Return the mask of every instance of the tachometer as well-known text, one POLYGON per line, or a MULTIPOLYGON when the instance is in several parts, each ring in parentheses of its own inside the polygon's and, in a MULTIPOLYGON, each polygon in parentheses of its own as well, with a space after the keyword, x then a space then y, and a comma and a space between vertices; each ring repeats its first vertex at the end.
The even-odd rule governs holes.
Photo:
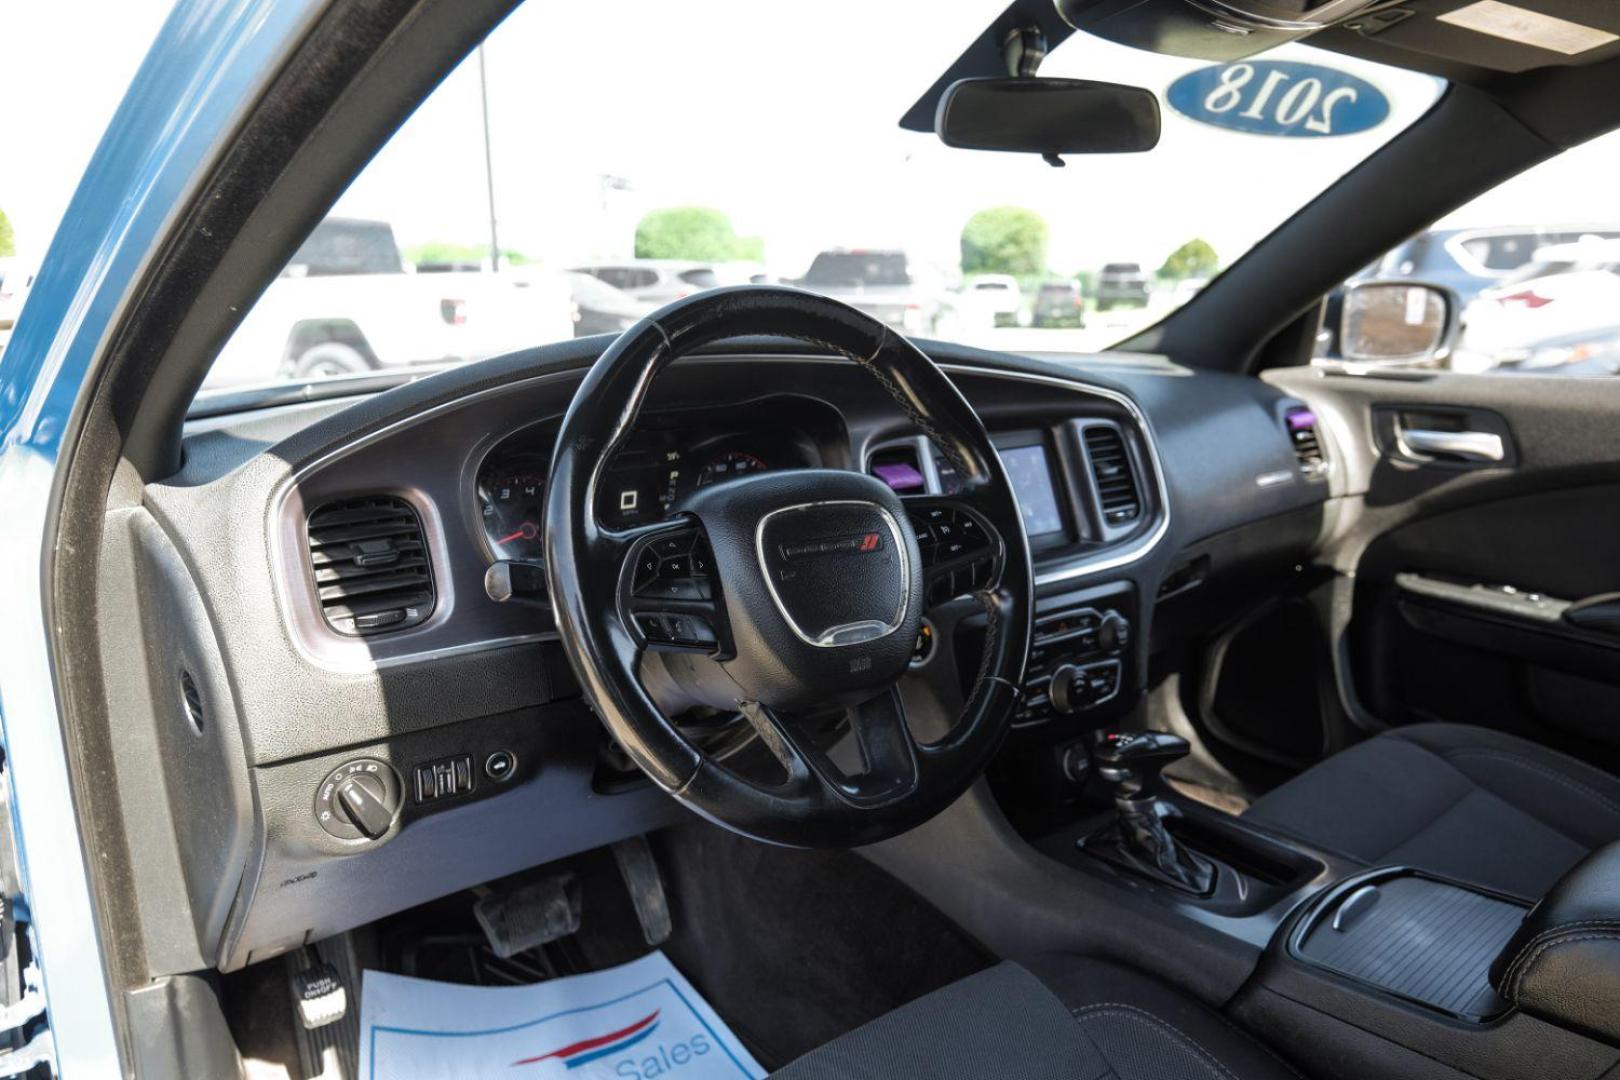
POLYGON ((768 471, 771 467, 759 456, 741 450, 730 450, 721 453, 710 459, 704 464, 697 481, 698 487, 758 472, 768 471))
POLYGON ((498 559, 539 560, 543 553, 544 476, 536 471, 499 469, 480 479, 479 494, 483 525, 491 550, 498 559))

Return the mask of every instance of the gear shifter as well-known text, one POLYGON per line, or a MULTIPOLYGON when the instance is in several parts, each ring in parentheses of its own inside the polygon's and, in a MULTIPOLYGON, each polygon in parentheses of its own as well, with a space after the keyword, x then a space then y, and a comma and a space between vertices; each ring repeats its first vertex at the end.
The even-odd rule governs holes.
POLYGON ((1148 875, 1195 894, 1206 895, 1214 888, 1215 865, 1176 841, 1166 826, 1166 820, 1180 812, 1162 797, 1162 769, 1189 754, 1188 741, 1170 733, 1150 732, 1109 732, 1100 734, 1092 754, 1097 775, 1110 784, 1118 817, 1114 827, 1118 834, 1103 841, 1114 844, 1125 861, 1148 875))

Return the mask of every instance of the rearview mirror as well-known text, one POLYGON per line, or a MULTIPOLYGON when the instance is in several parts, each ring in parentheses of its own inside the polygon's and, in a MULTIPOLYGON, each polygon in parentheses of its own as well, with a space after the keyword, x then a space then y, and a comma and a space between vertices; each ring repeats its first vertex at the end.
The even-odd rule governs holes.
POLYGON ((1149 90, 1124 85, 1072 79, 1027 77, 1023 78, 969 78, 952 83, 942 95, 935 116, 935 132, 948 147, 1041 154, 1051 160, 1059 155, 1075 153, 1123 153, 1149 151, 1159 142, 1160 115, 1157 97, 1149 90))
POLYGON ((1351 362, 1435 366, 1448 357, 1457 334, 1459 304, 1455 292, 1442 286, 1404 281, 1369 281, 1349 285, 1342 299, 1338 350, 1343 360, 1351 362))

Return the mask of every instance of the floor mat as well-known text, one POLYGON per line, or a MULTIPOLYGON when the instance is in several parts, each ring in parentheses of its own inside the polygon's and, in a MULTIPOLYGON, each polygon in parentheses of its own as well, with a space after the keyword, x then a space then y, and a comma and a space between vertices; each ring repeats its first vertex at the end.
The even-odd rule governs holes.
POLYGON ((814 1048, 909 1001, 991 965, 993 957, 949 919, 886 872, 850 852, 792 850, 758 843, 704 823, 660 832, 651 839, 672 908, 674 933, 663 949, 768 1066, 779 1067, 814 1048))
POLYGON ((374 971, 364 973, 359 1076, 365 1080, 408 1080, 492 1076, 644 1078, 678 1073, 682 1080, 756 1080, 766 1073, 663 953, 654 952, 620 967, 523 986, 479 986, 431 981, 374 971))

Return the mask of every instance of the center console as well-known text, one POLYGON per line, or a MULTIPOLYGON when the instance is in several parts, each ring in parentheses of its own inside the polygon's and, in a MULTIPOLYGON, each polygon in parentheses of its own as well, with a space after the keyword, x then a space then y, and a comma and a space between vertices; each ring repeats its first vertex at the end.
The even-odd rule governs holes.
POLYGON ((1092 879, 1103 878, 1118 887, 1120 904, 1165 907, 1188 920, 1188 942, 1210 928, 1253 949, 1253 970, 1225 1010, 1254 1030, 1286 1034, 1281 1047, 1313 1075, 1348 1078, 1374 1075, 1490 1078, 1597 1077, 1620 1068, 1620 844, 1593 853, 1538 904, 1402 865, 1367 868, 1186 798, 1162 780, 1163 770, 1189 753, 1187 741, 1165 732, 1102 730, 1090 735, 1087 794, 1067 820, 1030 839, 1039 851, 1092 879))

